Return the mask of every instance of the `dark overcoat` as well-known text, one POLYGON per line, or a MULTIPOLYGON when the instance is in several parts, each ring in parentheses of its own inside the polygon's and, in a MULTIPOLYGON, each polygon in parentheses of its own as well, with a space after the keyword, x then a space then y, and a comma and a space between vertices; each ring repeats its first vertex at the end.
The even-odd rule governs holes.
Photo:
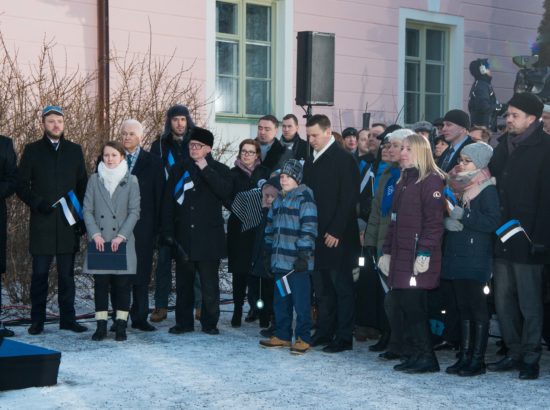
POLYGON ((479 281, 485 283, 490 279, 493 263, 493 247, 495 236, 495 231, 499 226, 500 214, 498 195, 495 185, 491 185, 482 190, 480 194, 471 201, 469 208, 464 208, 464 214, 461 220, 463 231, 445 231, 442 271, 442 279, 467 279, 479 281))
POLYGON ((219 260, 227 255, 225 239, 224 222, 222 214, 222 206, 230 197, 232 190, 232 182, 229 167, 215 160, 210 155, 206 158, 209 165, 201 171, 191 158, 175 165, 171 169, 164 194, 162 217, 162 227, 163 235, 174 238, 183 249, 191 261, 198 261, 219 260), (186 191, 183 204, 179 206, 174 195, 174 188, 185 172, 189 171, 194 186, 186 191))
POLYGON ((407 289, 411 288, 410 282, 416 257, 419 252, 426 252, 430 254, 429 270, 416 276, 416 289, 433 289, 439 286, 441 263, 441 251, 443 232, 444 200, 443 196, 444 182, 438 174, 430 174, 422 181, 418 182, 419 173, 417 168, 409 168, 402 171, 401 179, 397 185, 393 200, 391 220, 383 247, 383 253, 391 255, 390 268, 388 282, 391 289, 407 289))
POLYGON ((74 253, 79 247, 79 237, 66 220, 59 205, 53 212, 46 214, 40 213, 38 209, 40 203, 52 205, 72 189, 82 206, 87 180, 87 174, 81 146, 62 137, 56 151, 49 139, 44 135, 42 139, 26 145, 20 161, 17 194, 22 201, 30 207, 30 253, 34 255, 50 255, 74 253))
POLYGON ((7 214, 6 199, 15 192, 17 184, 17 169, 16 156, 11 138, 0 136, 0 275, 6 271, 6 253, 7 231, 7 214))
MULTIPOLYGON (((228 220, 227 231, 228 271, 234 273, 249 273, 251 270, 251 261, 253 245, 256 234, 254 228, 241 233, 241 222, 232 212, 228 220)), ((256 188, 259 180, 269 178, 269 170, 261 165, 258 165, 250 177, 241 169, 237 167, 232 168, 231 171, 233 186, 231 197, 231 202, 238 193, 256 188)))
POLYGON ((315 270, 333 269, 338 270, 350 268, 353 264, 356 267, 358 251, 360 247, 356 211, 359 194, 359 169, 351 154, 334 142, 314 163, 312 155, 304 164, 304 183, 312 189, 318 210, 318 234, 315 247, 315 270), (325 245, 324 235, 328 233, 341 241, 337 247, 329 248, 325 245))
POLYGON ((454 155, 450 161, 444 169, 443 164, 447 155, 448 155, 451 145, 444 151, 438 160, 437 164, 444 172, 448 172, 454 168, 458 163, 460 156, 461 151, 465 146, 475 142, 469 135, 465 141, 454 155))
POLYGON ((503 244, 499 239, 495 243, 495 257, 522 264, 550 264, 550 197, 549 183, 550 179, 550 136, 543 131, 543 124, 541 123, 509 156, 508 144, 509 134, 505 134, 500 138, 500 142, 494 151, 489 167, 492 174, 496 179, 500 202, 501 218, 501 225, 512 219, 519 220, 532 242, 546 246, 547 252, 531 255, 531 243, 524 234, 516 234, 503 244))
POLYGON ((137 258, 137 274, 135 277, 135 283, 149 283, 152 266, 153 251, 160 226, 160 210, 165 180, 162 164, 161 160, 156 156, 140 148, 139 154, 131 173, 137 177, 140 191, 140 218, 134 229, 135 242, 137 258))

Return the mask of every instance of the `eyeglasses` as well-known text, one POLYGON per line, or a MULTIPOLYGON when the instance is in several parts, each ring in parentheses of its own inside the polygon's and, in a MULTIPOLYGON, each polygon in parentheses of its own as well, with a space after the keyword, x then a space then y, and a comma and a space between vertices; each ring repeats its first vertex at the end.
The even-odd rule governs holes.
POLYGON ((248 156, 253 156, 257 155, 257 152, 255 151, 242 150, 240 151, 241 155, 248 156))
POLYGON ((206 144, 196 143, 189 143, 189 148, 193 150, 199 150, 206 146, 206 144))
POLYGON ((472 160, 468 159, 467 159, 462 158, 458 159, 457 163, 461 163, 465 165, 469 165, 468 164, 473 162, 472 160))

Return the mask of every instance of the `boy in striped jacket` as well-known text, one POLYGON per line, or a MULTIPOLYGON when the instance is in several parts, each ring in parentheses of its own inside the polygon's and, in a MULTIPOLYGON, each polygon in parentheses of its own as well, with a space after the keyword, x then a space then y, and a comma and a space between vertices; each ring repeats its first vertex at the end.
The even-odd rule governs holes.
POLYGON ((268 339, 259 341, 262 347, 289 347, 292 354, 303 354, 309 349, 311 340, 310 298, 311 294, 310 274, 313 268, 313 259, 315 242, 317 235, 317 209, 311 189, 301 183, 303 175, 303 168, 300 160, 288 159, 281 169, 280 181, 282 189, 269 211, 265 230, 266 262, 273 274, 276 282, 274 295, 275 335, 268 339), (296 312, 295 342, 291 347, 292 333, 293 307, 296 312))

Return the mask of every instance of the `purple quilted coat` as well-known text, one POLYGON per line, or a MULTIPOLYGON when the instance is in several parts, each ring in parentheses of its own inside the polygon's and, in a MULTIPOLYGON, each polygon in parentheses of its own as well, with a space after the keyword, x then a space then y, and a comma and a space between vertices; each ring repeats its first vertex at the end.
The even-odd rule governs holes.
POLYGON ((389 286, 393 289, 406 289, 411 288, 410 282, 417 253, 430 253, 430 264, 427 272, 416 275, 416 289, 432 289, 439 286, 441 263, 441 246, 444 229, 444 205, 445 201, 443 196, 444 180, 436 174, 431 174, 422 181, 417 183, 419 173, 416 168, 408 168, 403 171, 401 181, 397 184, 392 206, 392 216, 383 248, 383 253, 391 255, 389 278, 389 286))

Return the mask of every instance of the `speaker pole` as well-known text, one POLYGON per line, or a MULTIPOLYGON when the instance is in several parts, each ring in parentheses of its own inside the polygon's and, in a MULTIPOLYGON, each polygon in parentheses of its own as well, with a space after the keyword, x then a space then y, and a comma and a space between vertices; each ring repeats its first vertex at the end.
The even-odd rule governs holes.
MULTIPOLYGON (((306 114, 302 117, 306 119, 306 125, 308 120, 312 117, 312 105, 308 103, 307 108, 302 107, 305 113, 306 114)), ((306 153, 306 160, 308 160, 310 155, 311 147, 309 144, 309 137, 307 134, 307 130, 306 133, 307 148, 306 153)))

